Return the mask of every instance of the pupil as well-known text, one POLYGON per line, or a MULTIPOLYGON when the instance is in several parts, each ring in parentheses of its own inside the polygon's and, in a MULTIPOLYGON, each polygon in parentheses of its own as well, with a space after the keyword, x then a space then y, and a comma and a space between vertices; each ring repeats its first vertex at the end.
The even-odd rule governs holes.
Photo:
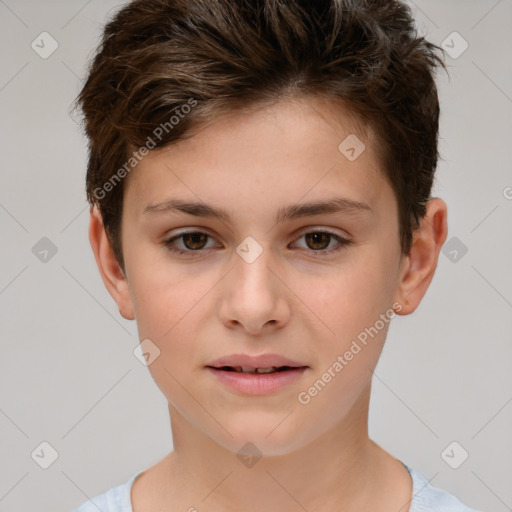
POLYGON ((331 235, 327 233, 307 233, 306 236, 306 240, 310 248, 317 249, 325 249, 329 244, 329 240, 331 235), (313 247, 312 248, 310 242, 312 242, 313 247), (319 248, 318 243, 320 246, 319 248))
POLYGON ((187 233, 183 235, 183 241, 186 247, 193 250, 201 249, 205 244, 206 240, 206 236, 204 233, 200 233, 196 232, 197 233, 187 233), (195 246, 195 244, 199 244, 199 247, 195 246))

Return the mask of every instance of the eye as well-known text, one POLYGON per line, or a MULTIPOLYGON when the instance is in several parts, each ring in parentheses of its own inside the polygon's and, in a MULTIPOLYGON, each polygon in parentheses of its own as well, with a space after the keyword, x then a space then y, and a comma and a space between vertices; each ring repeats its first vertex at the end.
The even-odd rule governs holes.
MULTIPOLYGON (((214 240, 208 233, 197 231, 191 231, 178 234, 163 242, 167 249, 172 252, 177 254, 191 256, 195 253, 199 254, 205 252, 213 247, 219 247, 218 245, 208 246, 208 240, 214 240)), ((299 247, 302 249, 319 254, 330 254, 342 250, 345 246, 350 245, 352 241, 339 235, 326 231, 317 230, 305 233, 298 240, 304 239, 306 243, 306 247, 299 247), (337 246, 332 244, 337 241, 337 246)))
POLYGON ((165 241, 164 244, 170 251, 180 254, 198 252, 200 252, 211 247, 206 247, 207 240, 213 238, 206 233, 197 231, 192 231, 179 234, 165 241), (177 247, 175 242, 178 241, 182 242, 182 247, 177 247))
POLYGON ((306 245, 305 249, 317 253, 333 253, 341 250, 346 246, 352 243, 352 241, 339 235, 326 231, 312 231, 302 235, 298 240, 304 238, 306 245), (333 247, 331 243, 337 240, 338 244, 333 247))

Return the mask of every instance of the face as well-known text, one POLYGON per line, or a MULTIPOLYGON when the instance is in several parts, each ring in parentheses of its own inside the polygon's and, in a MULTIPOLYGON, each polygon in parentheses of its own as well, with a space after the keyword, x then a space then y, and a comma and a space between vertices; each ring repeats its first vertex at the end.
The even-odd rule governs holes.
MULTIPOLYGON (((326 103, 303 99, 279 103, 254 112, 222 118, 207 126, 193 136, 166 149, 150 152, 126 180, 122 227, 122 242, 130 304, 136 319, 141 340, 149 339, 156 357, 148 368, 169 403, 173 415, 234 452, 249 441, 265 454, 283 454, 296 450, 344 424, 358 411, 362 422, 373 370, 379 358, 393 312, 401 266, 397 201, 378 163, 373 135, 359 132, 345 111, 326 103), (238 355, 257 356, 270 354, 299 368, 259 376, 209 368, 236 365, 238 355), (358 157, 360 146, 351 151, 356 136, 366 147, 358 157), (339 146, 349 135, 353 144, 339 146)), ((267 360, 259 366, 274 366, 267 360)))

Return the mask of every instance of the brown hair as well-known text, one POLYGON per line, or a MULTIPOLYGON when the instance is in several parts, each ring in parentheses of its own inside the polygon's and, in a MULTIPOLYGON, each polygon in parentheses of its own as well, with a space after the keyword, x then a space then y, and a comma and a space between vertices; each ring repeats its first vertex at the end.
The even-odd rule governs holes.
POLYGON ((124 271, 120 237, 124 177, 149 149, 165 146, 191 136, 194 129, 222 115, 285 98, 312 96, 342 102, 376 133, 381 166, 396 195, 399 212, 401 251, 407 255, 411 246, 413 232, 425 214, 437 164, 439 104, 434 77, 435 66, 446 67, 435 51, 441 48, 418 36, 409 6, 397 0, 135 0, 123 7, 104 28, 102 40, 89 69, 87 80, 76 101, 84 115, 85 130, 89 140, 89 157, 86 182, 88 202, 98 205, 117 260, 124 271))

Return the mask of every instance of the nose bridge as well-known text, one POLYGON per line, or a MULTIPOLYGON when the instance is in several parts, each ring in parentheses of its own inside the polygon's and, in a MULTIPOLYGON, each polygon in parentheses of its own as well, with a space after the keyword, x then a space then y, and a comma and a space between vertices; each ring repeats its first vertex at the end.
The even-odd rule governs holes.
POLYGON ((268 267, 271 267, 274 259, 269 246, 262 241, 258 241, 251 236, 247 236, 236 248, 235 267, 235 275, 239 285, 248 292, 255 291, 264 292, 268 293, 275 283, 271 282, 274 278, 268 267))

